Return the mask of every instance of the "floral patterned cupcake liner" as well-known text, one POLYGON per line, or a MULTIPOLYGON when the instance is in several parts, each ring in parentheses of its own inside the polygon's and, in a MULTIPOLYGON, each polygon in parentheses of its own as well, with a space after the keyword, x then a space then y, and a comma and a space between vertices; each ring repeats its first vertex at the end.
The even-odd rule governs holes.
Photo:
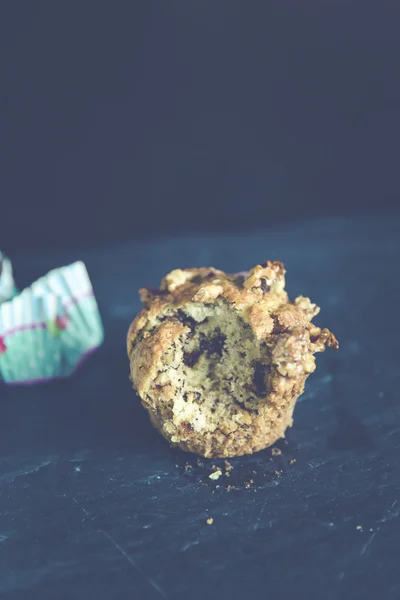
POLYGON ((15 298, 0 305, 0 378, 9 384, 16 383, 34 383, 68 376, 81 364, 84 359, 102 344, 104 337, 103 327, 91 283, 84 264, 78 262, 71 265, 54 270, 34 283, 15 298))

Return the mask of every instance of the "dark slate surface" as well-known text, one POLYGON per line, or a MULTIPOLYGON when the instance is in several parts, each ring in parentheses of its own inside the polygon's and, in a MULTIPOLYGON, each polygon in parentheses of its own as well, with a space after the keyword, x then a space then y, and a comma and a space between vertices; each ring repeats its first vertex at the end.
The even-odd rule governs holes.
POLYGON ((21 284, 26 284, 50 268, 81 257, 87 263, 105 322, 106 344, 71 380, 28 389, 0 389, 0 597, 9 599, 157 599, 270 597, 275 598, 400 598, 400 577, 398 553, 400 539, 399 456, 400 434, 398 325, 400 244, 398 219, 316 221, 252 234, 172 239, 49 256, 20 256, 13 261, 21 284), (324 308, 318 322, 333 329, 342 344, 339 352, 320 354, 318 371, 311 377, 295 413, 295 426, 278 446, 283 454, 273 457, 270 450, 233 461, 232 477, 213 482, 208 478, 213 462, 198 466, 195 458, 170 449, 152 428, 130 387, 124 345, 126 328, 138 307, 137 287, 156 283, 164 272, 175 267, 208 264, 236 272, 268 258, 279 258, 286 262, 290 294, 307 294, 324 308), (215 520, 210 527, 204 523, 209 515, 215 520), (244 483, 252 478, 255 483, 247 490, 244 483), (185 472, 186 460, 194 467, 185 472), (228 483, 237 487, 227 492, 228 483))

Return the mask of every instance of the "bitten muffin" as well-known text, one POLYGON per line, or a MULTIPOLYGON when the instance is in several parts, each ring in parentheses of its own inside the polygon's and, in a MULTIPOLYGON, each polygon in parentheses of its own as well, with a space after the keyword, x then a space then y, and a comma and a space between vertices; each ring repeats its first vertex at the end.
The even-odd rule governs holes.
POLYGON ((140 294, 144 307, 130 326, 127 342, 131 379, 144 407, 148 410, 152 423, 171 444, 205 457, 230 457, 254 453, 272 444, 284 435, 286 428, 292 425, 292 416, 296 400, 303 391, 306 378, 315 370, 314 353, 324 351, 325 347, 339 348, 335 336, 327 329, 320 329, 310 322, 320 309, 307 298, 301 296, 290 302, 285 289, 285 270, 282 262, 269 262, 248 272, 230 275, 213 268, 174 270, 162 278, 160 290, 141 289, 140 294))

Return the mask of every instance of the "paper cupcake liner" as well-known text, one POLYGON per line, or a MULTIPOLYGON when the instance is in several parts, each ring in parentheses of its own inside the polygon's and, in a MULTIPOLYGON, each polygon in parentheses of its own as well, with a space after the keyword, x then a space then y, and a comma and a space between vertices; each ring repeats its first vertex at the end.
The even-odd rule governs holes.
POLYGON ((17 291, 14 280, 11 262, 0 250, 0 304, 12 298, 17 294, 17 291))
POLYGON ((30 383, 68 376, 93 352, 100 346, 104 338, 104 332, 98 308, 85 266, 81 261, 71 265, 54 270, 38 280, 29 288, 12 301, 3 305, 0 321, 0 378, 9 383, 30 383), (40 347, 40 355, 33 347, 40 347), (40 345, 35 346, 39 339, 40 345), (2 352, 2 339, 4 348, 2 352))
POLYGON ((54 294, 61 298, 63 313, 62 321, 58 324, 60 328, 60 335, 63 351, 63 375, 69 375, 81 363, 84 358, 102 344, 104 337, 103 326, 91 283, 85 266, 83 262, 77 262, 67 266, 51 271, 32 285, 32 289, 37 292, 54 294))
POLYGON ((50 294, 46 296, 36 295, 28 288, 12 300, 4 303, 0 307, 0 376, 7 383, 30 383, 57 377, 60 372, 62 364, 62 349, 60 337, 52 326, 62 314, 63 309, 60 298, 50 294))

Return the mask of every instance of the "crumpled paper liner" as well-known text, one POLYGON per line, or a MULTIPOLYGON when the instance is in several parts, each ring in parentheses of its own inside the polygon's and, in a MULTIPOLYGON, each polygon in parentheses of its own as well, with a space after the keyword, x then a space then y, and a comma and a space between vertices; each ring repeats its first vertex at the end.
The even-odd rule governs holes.
POLYGON ((97 349, 103 341, 104 333, 101 319, 91 283, 84 262, 77 262, 71 265, 50 271, 13 299, 0 305, 0 378, 9 384, 22 383, 29 384, 71 375, 86 357, 97 349))

